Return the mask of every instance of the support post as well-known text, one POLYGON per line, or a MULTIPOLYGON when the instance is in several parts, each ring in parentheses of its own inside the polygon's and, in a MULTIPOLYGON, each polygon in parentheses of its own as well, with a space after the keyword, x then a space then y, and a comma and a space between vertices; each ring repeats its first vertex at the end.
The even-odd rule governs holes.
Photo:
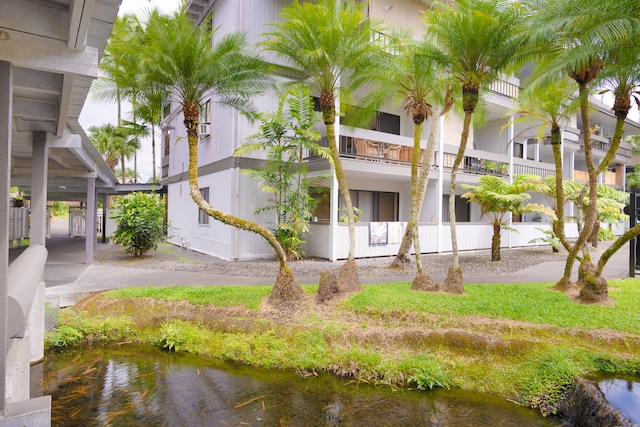
MULTIPOLYGON (((11 64, 5 61, 0 61, 0 195, 0 235, 9 236, 9 220, 11 152, 12 90, 13 90, 12 71, 11 64)), ((7 393, 5 380, 6 376, 6 358, 8 347, 7 325, 8 319, 8 269, 9 243, 8 238, 0 239, 0 418, 4 417, 6 410, 6 401, 7 393)))
POLYGON ((31 188, 31 216, 30 239, 30 245, 45 245, 47 213, 47 187, 48 159, 47 136, 45 132, 33 132, 32 141, 32 165, 31 188))
POLYGON ((107 197, 106 193, 103 193, 102 196, 102 237, 101 242, 106 244, 106 231, 107 217, 106 219, 107 213, 107 197))
POLYGON ((90 177, 87 181, 87 192, 86 215, 86 229, 85 256, 86 254, 85 263, 88 264, 92 264, 94 251, 97 240, 96 219, 96 213, 97 211, 95 177, 90 177))

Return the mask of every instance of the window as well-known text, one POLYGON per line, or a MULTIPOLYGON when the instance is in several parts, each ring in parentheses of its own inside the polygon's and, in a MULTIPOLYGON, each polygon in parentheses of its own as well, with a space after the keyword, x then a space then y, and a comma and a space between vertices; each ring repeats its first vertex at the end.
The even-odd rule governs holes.
POLYGON ((200 110, 200 123, 205 124, 210 124, 211 122, 211 100, 209 99, 201 105, 200 110))
MULTIPOLYGON (((205 212, 200 209, 198 211, 198 224, 207 225, 209 224, 209 217, 205 212)), ((207 188, 202 188, 201 187, 200 192, 202 196, 207 203, 209 203, 209 187, 205 187, 207 188)))
MULTIPOLYGON (((399 193, 355 190, 350 190, 351 197, 353 206, 361 211, 358 215, 358 222, 394 222, 399 220, 399 193)), ((312 193, 313 197, 319 202, 314 212, 314 219, 320 222, 329 222, 330 218, 330 203, 329 188, 315 188, 312 193)), ((346 213, 342 196, 340 199, 340 210, 338 216, 342 216, 346 213)))
MULTIPOLYGON (((459 196, 455 196, 456 222, 470 222, 470 205, 466 199, 463 199, 459 196)), ((449 201, 449 196, 444 194, 443 199, 443 204, 442 208, 443 212, 443 222, 450 222, 449 201)))

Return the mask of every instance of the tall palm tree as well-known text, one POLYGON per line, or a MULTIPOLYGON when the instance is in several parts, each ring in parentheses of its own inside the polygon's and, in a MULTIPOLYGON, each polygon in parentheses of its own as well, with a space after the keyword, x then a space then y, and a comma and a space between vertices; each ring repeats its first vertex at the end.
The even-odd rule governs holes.
POLYGON ((428 46, 423 42, 414 39, 410 32, 398 31, 391 35, 388 51, 393 53, 380 55, 373 90, 363 99, 364 122, 368 122, 372 114, 378 111, 380 107, 391 100, 402 104, 414 123, 413 146, 411 168, 411 205, 406 230, 398 252, 390 268, 401 268, 410 261, 409 255, 412 246, 414 246, 418 274, 414 283, 418 289, 438 289, 437 284, 431 280, 425 272, 421 261, 420 248, 418 236, 418 222, 428 181, 429 172, 434 157, 439 125, 440 116, 448 111, 453 101, 449 96, 450 92, 447 88, 448 80, 439 75, 429 54, 428 46), (421 149, 421 144, 424 125, 431 116, 432 122, 426 151, 421 149))
POLYGON ((91 126, 89 129, 89 138, 100 154, 104 156, 106 162, 112 172, 115 172, 120 156, 119 148, 122 144, 123 137, 114 125, 109 123, 98 126, 91 126))
MULTIPOLYGON (((137 99, 141 96, 142 88, 139 78, 140 72, 141 56, 144 51, 142 32, 142 26, 137 17, 130 15, 125 15, 116 19, 102 59, 99 65, 100 76, 92 85, 92 96, 99 101, 115 101, 117 105, 117 126, 123 126, 122 109, 122 101, 130 101, 133 106, 133 120, 134 124, 137 118, 136 109, 138 105, 137 99)), ((137 150, 133 153, 134 161, 134 169, 137 175, 137 150)))
POLYGON ((150 127, 152 154, 152 171, 151 183, 158 183, 156 163, 156 130, 160 127, 162 119, 162 111, 164 94, 161 88, 152 85, 149 87, 143 87, 139 96, 136 101, 138 105, 134 107, 138 117, 142 123, 146 123, 150 127))
POLYGON ((435 57, 462 86, 462 106, 464 113, 463 127, 458 151, 451 173, 449 205, 453 261, 444 284, 445 289, 454 291, 461 288, 463 283, 462 272, 459 263, 456 229, 455 202, 457 173, 465 153, 472 118, 481 96, 481 90, 496 80, 517 51, 520 45, 516 30, 521 18, 519 8, 510 2, 498 2, 491 0, 459 0, 454 4, 436 2, 425 14, 426 30, 433 40, 435 57))
POLYGON ((131 99, 138 86, 138 80, 140 59, 143 52, 138 29, 139 23, 136 17, 132 15, 117 16, 110 37, 99 65, 99 77, 93 83, 91 89, 92 97, 98 101, 115 101, 117 105, 117 126, 122 126, 122 101, 131 99))
POLYGON ((185 7, 169 16, 160 15, 157 9, 151 12, 145 29, 146 47, 142 65, 143 81, 159 85, 171 90, 172 98, 182 106, 183 122, 186 129, 189 149, 189 185, 191 198, 206 214, 228 225, 256 233, 264 237, 276 253, 280 262, 280 270, 270 300, 272 304, 283 307, 295 304, 304 299, 304 294, 287 262, 286 254, 274 235, 262 225, 226 214, 209 204, 201 195, 198 183, 198 124, 200 120, 200 105, 206 95, 213 94, 218 103, 242 111, 253 112, 251 97, 264 92, 271 84, 267 64, 247 48, 244 34, 234 32, 216 38, 212 46, 212 32, 204 26, 195 28, 185 7))
MULTIPOLYGON (((125 127, 119 127, 115 130, 120 137, 116 140, 118 144, 117 149, 121 164, 121 180, 123 184, 127 180, 125 164, 126 159, 130 159, 140 149, 140 143, 138 137, 129 129, 125 127)), ((137 173, 138 172, 134 170, 134 179, 137 173)))
POLYGON ((568 125, 572 113, 575 113, 579 106, 574 96, 576 87, 568 78, 548 84, 542 87, 530 86, 520 94, 518 116, 515 122, 526 121, 535 121, 539 133, 543 133, 548 128, 550 132, 550 139, 555 165, 555 185, 549 190, 554 192, 548 198, 555 204, 551 207, 555 210, 557 219, 553 223, 553 230, 563 246, 568 250, 569 244, 565 237, 564 206, 566 202, 563 184, 562 134, 562 126, 568 125))
POLYGON ((344 201, 347 213, 350 241, 348 259, 340 271, 339 280, 345 290, 360 290, 361 286, 355 263, 355 223, 353 206, 344 172, 336 139, 336 102, 350 98, 351 93, 372 78, 373 64, 371 57, 376 50, 371 40, 374 29, 372 21, 366 17, 363 4, 351 1, 329 0, 321 0, 300 2, 295 0, 290 6, 283 8, 280 14, 282 20, 272 24, 273 30, 266 34, 265 46, 284 62, 286 72, 294 78, 307 83, 319 94, 319 101, 340 193, 344 201))
MULTIPOLYGON (((607 69, 618 57, 617 52, 629 49, 633 46, 632 40, 638 38, 640 23, 638 2, 631 0, 623 0, 612 2, 603 2, 595 0, 576 0, 568 2, 561 0, 546 0, 540 6, 534 15, 530 27, 538 68, 536 80, 545 83, 551 80, 559 80, 566 74, 577 83, 586 164, 589 181, 584 191, 590 198, 585 217, 584 226, 568 255, 563 276, 557 284, 561 289, 571 285, 570 278, 573 263, 577 259, 579 251, 584 251, 580 267, 583 271, 592 269, 590 257, 585 243, 593 232, 597 219, 597 193, 598 175, 602 170, 595 166, 590 135, 589 95, 599 82, 603 69, 607 69)), ((601 283, 595 286, 606 292, 606 286, 601 283)), ((620 115, 623 109, 618 108, 615 115, 620 115)), ((609 162, 615 151, 608 158, 609 162)))

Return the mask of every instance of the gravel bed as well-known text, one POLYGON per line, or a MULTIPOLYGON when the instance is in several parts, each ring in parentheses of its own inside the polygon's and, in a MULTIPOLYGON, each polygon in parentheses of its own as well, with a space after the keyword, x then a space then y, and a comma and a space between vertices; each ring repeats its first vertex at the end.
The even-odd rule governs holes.
MULTIPOLYGON (((113 244, 98 244, 94 262, 105 265, 114 265, 139 268, 219 274, 250 277, 274 277, 278 271, 278 263, 273 260, 227 261, 190 250, 186 250, 165 242, 158 250, 151 251, 142 259, 124 253, 123 248, 113 244)), ((491 262, 490 250, 460 252, 460 263, 465 275, 498 275, 509 274, 545 262, 566 260, 566 252, 553 253, 549 245, 501 250, 501 261, 491 262)), ((377 257, 356 260, 360 274, 364 276, 384 276, 413 277, 415 273, 415 263, 413 259, 410 267, 403 270, 394 270, 386 268, 394 257, 377 257)), ((290 266, 297 277, 318 277, 322 271, 339 269, 343 261, 332 262, 325 260, 309 258, 291 262, 290 266)), ((429 274, 445 276, 453 255, 448 254, 427 254, 422 257, 425 268, 429 274)))

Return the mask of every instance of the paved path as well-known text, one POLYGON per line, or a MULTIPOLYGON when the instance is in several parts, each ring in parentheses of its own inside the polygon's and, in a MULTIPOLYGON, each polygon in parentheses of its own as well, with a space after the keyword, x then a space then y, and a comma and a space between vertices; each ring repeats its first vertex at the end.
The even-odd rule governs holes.
MULTIPOLYGON (((52 230, 52 236, 47 242, 49 254, 44 274, 47 285, 46 298, 63 306, 71 305, 84 297, 106 290, 125 287, 146 286, 171 286, 188 285, 201 286, 273 284, 274 278, 260 278, 146 269, 100 265, 84 265, 84 253, 85 241, 83 237, 69 238, 63 225, 65 221, 60 221, 59 225, 52 230)), ((547 262, 512 274, 497 276, 465 276, 465 283, 510 283, 555 282, 561 277, 564 266, 564 262, 547 262)), ((619 279, 628 277, 628 244, 608 262, 603 276, 609 280, 619 279)), ((362 283, 384 283, 411 280, 411 276, 405 279, 396 276, 388 277, 377 277, 362 276, 362 283)), ((320 277, 298 277, 299 283, 317 283, 320 277)), ((9 259, 15 259, 21 249, 11 249, 9 259)), ((601 242, 600 247, 595 255, 597 257, 609 243, 601 242)), ((443 281, 444 277, 433 276, 434 280, 443 281)), ((577 268, 574 268, 574 281, 577 277, 577 268)))

